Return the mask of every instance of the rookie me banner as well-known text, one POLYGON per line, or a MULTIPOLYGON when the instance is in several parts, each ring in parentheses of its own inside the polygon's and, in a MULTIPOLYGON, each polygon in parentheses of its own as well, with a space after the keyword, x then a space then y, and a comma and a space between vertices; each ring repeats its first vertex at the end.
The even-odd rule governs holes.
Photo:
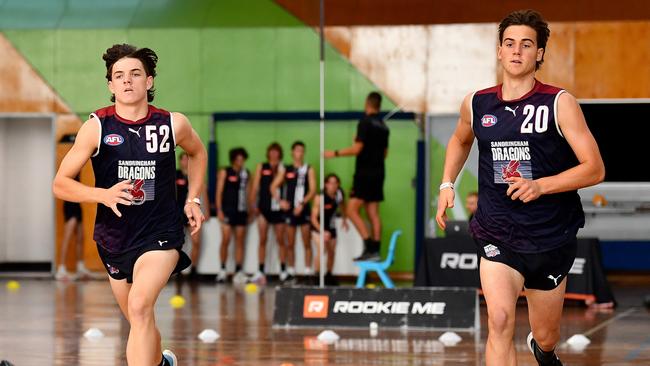
POLYGON ((380 289, 335 288, 283 287, 277 289, 275 305, 274 327, 298 326, 307 327, 368 327, 371 322, 375 322, 381 327, 400 327, 470 331, 479 329, 478 295, 475 288, 425 288, 380 289))

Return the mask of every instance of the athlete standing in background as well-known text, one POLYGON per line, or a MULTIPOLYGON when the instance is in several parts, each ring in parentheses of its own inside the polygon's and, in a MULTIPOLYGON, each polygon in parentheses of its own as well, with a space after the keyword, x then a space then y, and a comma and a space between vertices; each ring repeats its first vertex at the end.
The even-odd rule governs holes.
POLYGON ((532 330, 526 342, 540 366, 558 366, 562 364, 554 351, 560 336, 560 325, 567 275, 575 259, 577 244, 576 234, 584 224, 584 216, 577 189, 600 183, 604 177, 604 166, 596 143, 586 124, 576 99, 564 90, 541 83, 535 77, 535 72, 542 63, 550 30, 540 14, 531 10, 511 12, 499 25, 499 44, 497 55, 503 69, 503 84, 468 95, 462 103, 458 125, 448 144, 436 218, 440 227, 445 228, 446 209, 454 206, 454 182, 468 157, 474 138, 478 139, 479 155, 479 198, 478 209, 470 224, 470 231, 475 239, 480 257, 480 279, 488 310, 488 338, 486 348, 486 364, 490 366, 517 365, 516 350, 513 342, 517 299, 523 287, 527 297, 529 320, 532 330))
MULTIPOLYGON (((284 174, 284 166, 282 163, 283 153, 282 148, 277 142, 273 142, 267 148, 266 152, 267 162, 258 164, 252 186, 250 198, 251 211, 257 218, 257 223, 259 231, 259 244, 258 255, 259 261, 258 270, 252 277, 250 281, 261 284, 266 284, 265 268, 266 246, 267 242, 269 225, 273 227, 280 252, 281 273, 286 271, 285 252, 285 247, 281 243, 285 230, 284 216, 280 206, 280 200, 273 198, 271 191, 271 185, 276 176, 284 174)), ((276 188, 277 195, 279 195, 280 188, 276 188)))
POLYGON ((244 166, 249 154, 244 148, 232 148, 229 153, 230 166, 220 170, 217 178, 216 199, 217 214, 222 227, 222 236, 220 250, 220 258, 221 268, 217 275, 217 282, 226 282, 226 264, 228 257, 228 250, 233 229, 235 236, 235 259, 236 265, 233 283, 242 284, 247 281, 247 277, 243 270, 243 264, 245 249, 246 230, 248 223, 248 205, 250 173, 244 166))

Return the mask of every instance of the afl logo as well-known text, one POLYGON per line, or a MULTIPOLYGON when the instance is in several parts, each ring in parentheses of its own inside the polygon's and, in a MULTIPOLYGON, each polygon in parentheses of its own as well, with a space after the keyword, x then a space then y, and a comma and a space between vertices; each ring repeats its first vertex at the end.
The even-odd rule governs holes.
POLYGON ((494 126, 497 122, 497 117, 493 115, 487 114, 481 118, 481 123, 483 127, 490 127, 494 126))
POLYGON ((116 146, 120 145, 124 142, 124 138, 120 135, 116 134, 109 134, 104 137, 104 143, 110 146, 116 146))

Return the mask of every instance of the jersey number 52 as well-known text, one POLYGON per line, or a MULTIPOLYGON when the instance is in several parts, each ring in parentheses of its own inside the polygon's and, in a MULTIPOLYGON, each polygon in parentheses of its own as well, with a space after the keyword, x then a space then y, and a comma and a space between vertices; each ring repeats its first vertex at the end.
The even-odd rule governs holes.
POLYGON ((169 141, 170 129, 168 125, 154 126, 156 125, 146 125, 145 128, 146 144, 146 148, 149 153, 154 153, 158 152, 163 153, 170 151, 170 145, 171 145, 169 141), (160 143, 159 142, 159 137, 161 138, 160 143))
POLYGON ((538 106, 536 109, 534 105, 529 104, 524 107, 523 112, 525 118, 521 126, 520 133, 532 133, 534 128, 535 132, 540 133, 545 132, 548 128, 549 110, 548 106, 544 105, 538 106), (533 122, 533 117, 535 118, 534 123, 533 122))

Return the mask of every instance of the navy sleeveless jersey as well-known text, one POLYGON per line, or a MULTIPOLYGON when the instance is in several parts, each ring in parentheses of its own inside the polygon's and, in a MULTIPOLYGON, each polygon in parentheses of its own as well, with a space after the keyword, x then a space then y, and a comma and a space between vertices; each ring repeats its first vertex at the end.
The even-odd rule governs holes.
POLYGON ((513 201, 506 194, 509 185, 503 180, 509 177, 521 177, 527 179, 535 179, 558 174, 579 164, 570 146, 564 138, 556 118, 558 97, 565 91, 558 88, 543 84, 536 80, 533 89, 518 100, 504 101, 501 96, 501 85, 476 92, 471 99, 471 118, 472 128, 478 142, 479 154, 479 196, 478 209, 470 224, 470 230, 475 238, 497 242, 515 251, 525 253, 538 253, 558 248, 573 239, 584 224, 584 215, 579 196, 576 191, 544 195, 528 203, 517 200, 513 201))
POLYGON ((285 190, 284 199, 290 202, 292 208, 297 206, 300 203, 308 204, 307 202, 303 202, 305 196, 309 191, 309 184, 308 173, 310 168, 308 164, 305 164, 300 167, 296 167, 293 165, 287 165, 285 168, 285 190))
POLYGON ((247 188, 249 173, 245 168, 240 171, 235 171, 231 166, 226 169, 226 176, 222 193, 222 210, 225 212, 247 212, 247 188))
POLYGON ((183 228, 176 200, 176 176, 175 141, 172 116, 169 112, 150 106, 146 117, 138 121, 130 121, 117 116, 114 105, 96 111, 90 117, 100 124, 100 138, 97 151, 91 158, 95 177, 95 187, 109 188, 121 181, 132 179, 133 187, 130 193, 134 196, 132 206, 118 205, 118 210, 123 214, 120 219, 110 208, 98 203, 94 234, 94 240, 110 253, 121 253, 143 246, 167 241, 169 247, 183 242, 183 228))
POLYGON ((271 185, 277 174, 279 165, 274 167, 269 163, 267 162, 262 164, 260 174, 261 174, 259 188, 258 207, 261 211, 270 212, 276 211, 280 211, 280 205, 278 201, 272 197, 270 190, 271 185))

